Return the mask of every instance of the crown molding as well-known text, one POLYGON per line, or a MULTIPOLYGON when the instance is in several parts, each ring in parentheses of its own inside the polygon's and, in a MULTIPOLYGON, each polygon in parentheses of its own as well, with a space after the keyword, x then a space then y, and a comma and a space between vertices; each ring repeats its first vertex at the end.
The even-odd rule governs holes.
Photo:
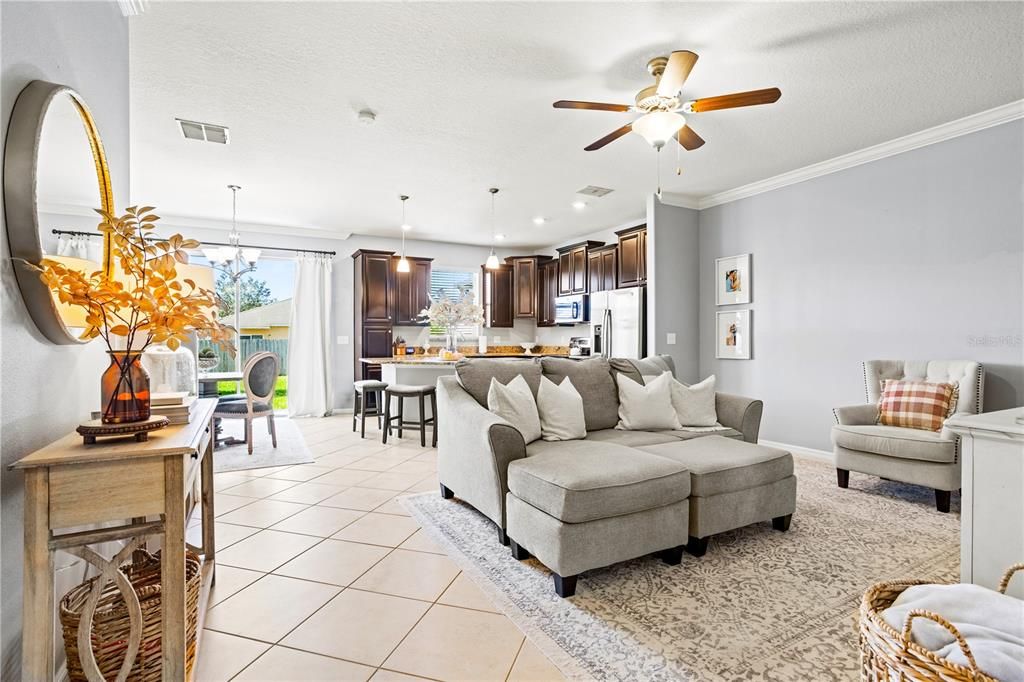
MULTIPOLYGON (((243 222, 239 221, 237 225, 240 232, 246 232, 256 234, 268 234, 279 238, 283 236, 296 236, 332 240, 348 240, 352 233, 331 230, 285 225, 243 222)), ((195 228, 231 232, 231 220, 202 218, 165 214, 161 212, 160 226, 179 228, 195 228)), ((99 223, 101 218, 92 207, 80 205, 43 203, 39 205, 39 213, 60 216, 73 216, 94 218, 99 223)))
MULTIPOLYGON (((1024 99, 1013 102, 863 149, 729 190, 701 197, 695 208, 704 209, 752 196, 867 163, 1019 119, 1024 118, 1024 99)), ((663 195, 662 203, 669 203, 663 195)))
POLYGON ((117 3, 123 16, 126 17, 138 16, 144 13, 147 7, 148 0, 117 0, 117 3))
POLYGON ((691 196, 673 192, 663 192, 659 198, 660 204, 697 210, 701 209, 700 199, 691 196))

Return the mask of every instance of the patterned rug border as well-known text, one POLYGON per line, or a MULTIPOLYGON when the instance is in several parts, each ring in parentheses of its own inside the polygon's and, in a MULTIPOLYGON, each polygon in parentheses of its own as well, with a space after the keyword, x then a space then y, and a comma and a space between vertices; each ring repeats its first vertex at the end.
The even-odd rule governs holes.
POLYGON ((432 491, 399 497, 398 501, 417 521, 422 529, 427 532, 434 541, 445 549, 449 556, 498 607, 507 616, 523 631, 526 636, 560 671, 568 679, 590 682, 596 679, 588 674, 579 662, 561 647, 515 604, 504 593, 459 547, 434 525, 426 514, 413 504, 413 500, 439 493, 432 491))

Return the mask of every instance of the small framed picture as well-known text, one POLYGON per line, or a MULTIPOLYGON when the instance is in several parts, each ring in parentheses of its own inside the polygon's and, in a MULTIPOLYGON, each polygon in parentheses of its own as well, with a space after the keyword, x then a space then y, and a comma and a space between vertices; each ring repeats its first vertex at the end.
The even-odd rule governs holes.
POLYGON ((730 311, 720 311, 716 313, 716 359, 751 359, 752 330, 751 325, 751 313, 750 309, 730 311))
POLYGON ((716 305, 746 304, 751 302, 751 287, 752 283, 750 267, 751 255, 747 254, 733 256, 716 259, 716 305))

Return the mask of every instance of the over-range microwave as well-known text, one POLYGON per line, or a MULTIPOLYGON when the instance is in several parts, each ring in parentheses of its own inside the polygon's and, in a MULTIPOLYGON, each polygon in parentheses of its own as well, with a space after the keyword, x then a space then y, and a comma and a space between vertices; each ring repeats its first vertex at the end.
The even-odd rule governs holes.
POLYGON ((563 296, 555 298, 555 323, 570 325, 589 321, 589 301, 587 295, 574 295, 570 296, 563 296))

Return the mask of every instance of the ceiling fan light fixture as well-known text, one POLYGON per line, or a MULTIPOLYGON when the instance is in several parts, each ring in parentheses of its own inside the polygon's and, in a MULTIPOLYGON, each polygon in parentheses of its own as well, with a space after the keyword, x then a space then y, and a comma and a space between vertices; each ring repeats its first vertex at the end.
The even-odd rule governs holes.
POLYGON ((686 124, 685 118, 678 113, 660 111, 648 113, 641 117, 632 124, 632 130, 640 135, 655 149, 659 149, 665 145, 672 136, 686 124))

